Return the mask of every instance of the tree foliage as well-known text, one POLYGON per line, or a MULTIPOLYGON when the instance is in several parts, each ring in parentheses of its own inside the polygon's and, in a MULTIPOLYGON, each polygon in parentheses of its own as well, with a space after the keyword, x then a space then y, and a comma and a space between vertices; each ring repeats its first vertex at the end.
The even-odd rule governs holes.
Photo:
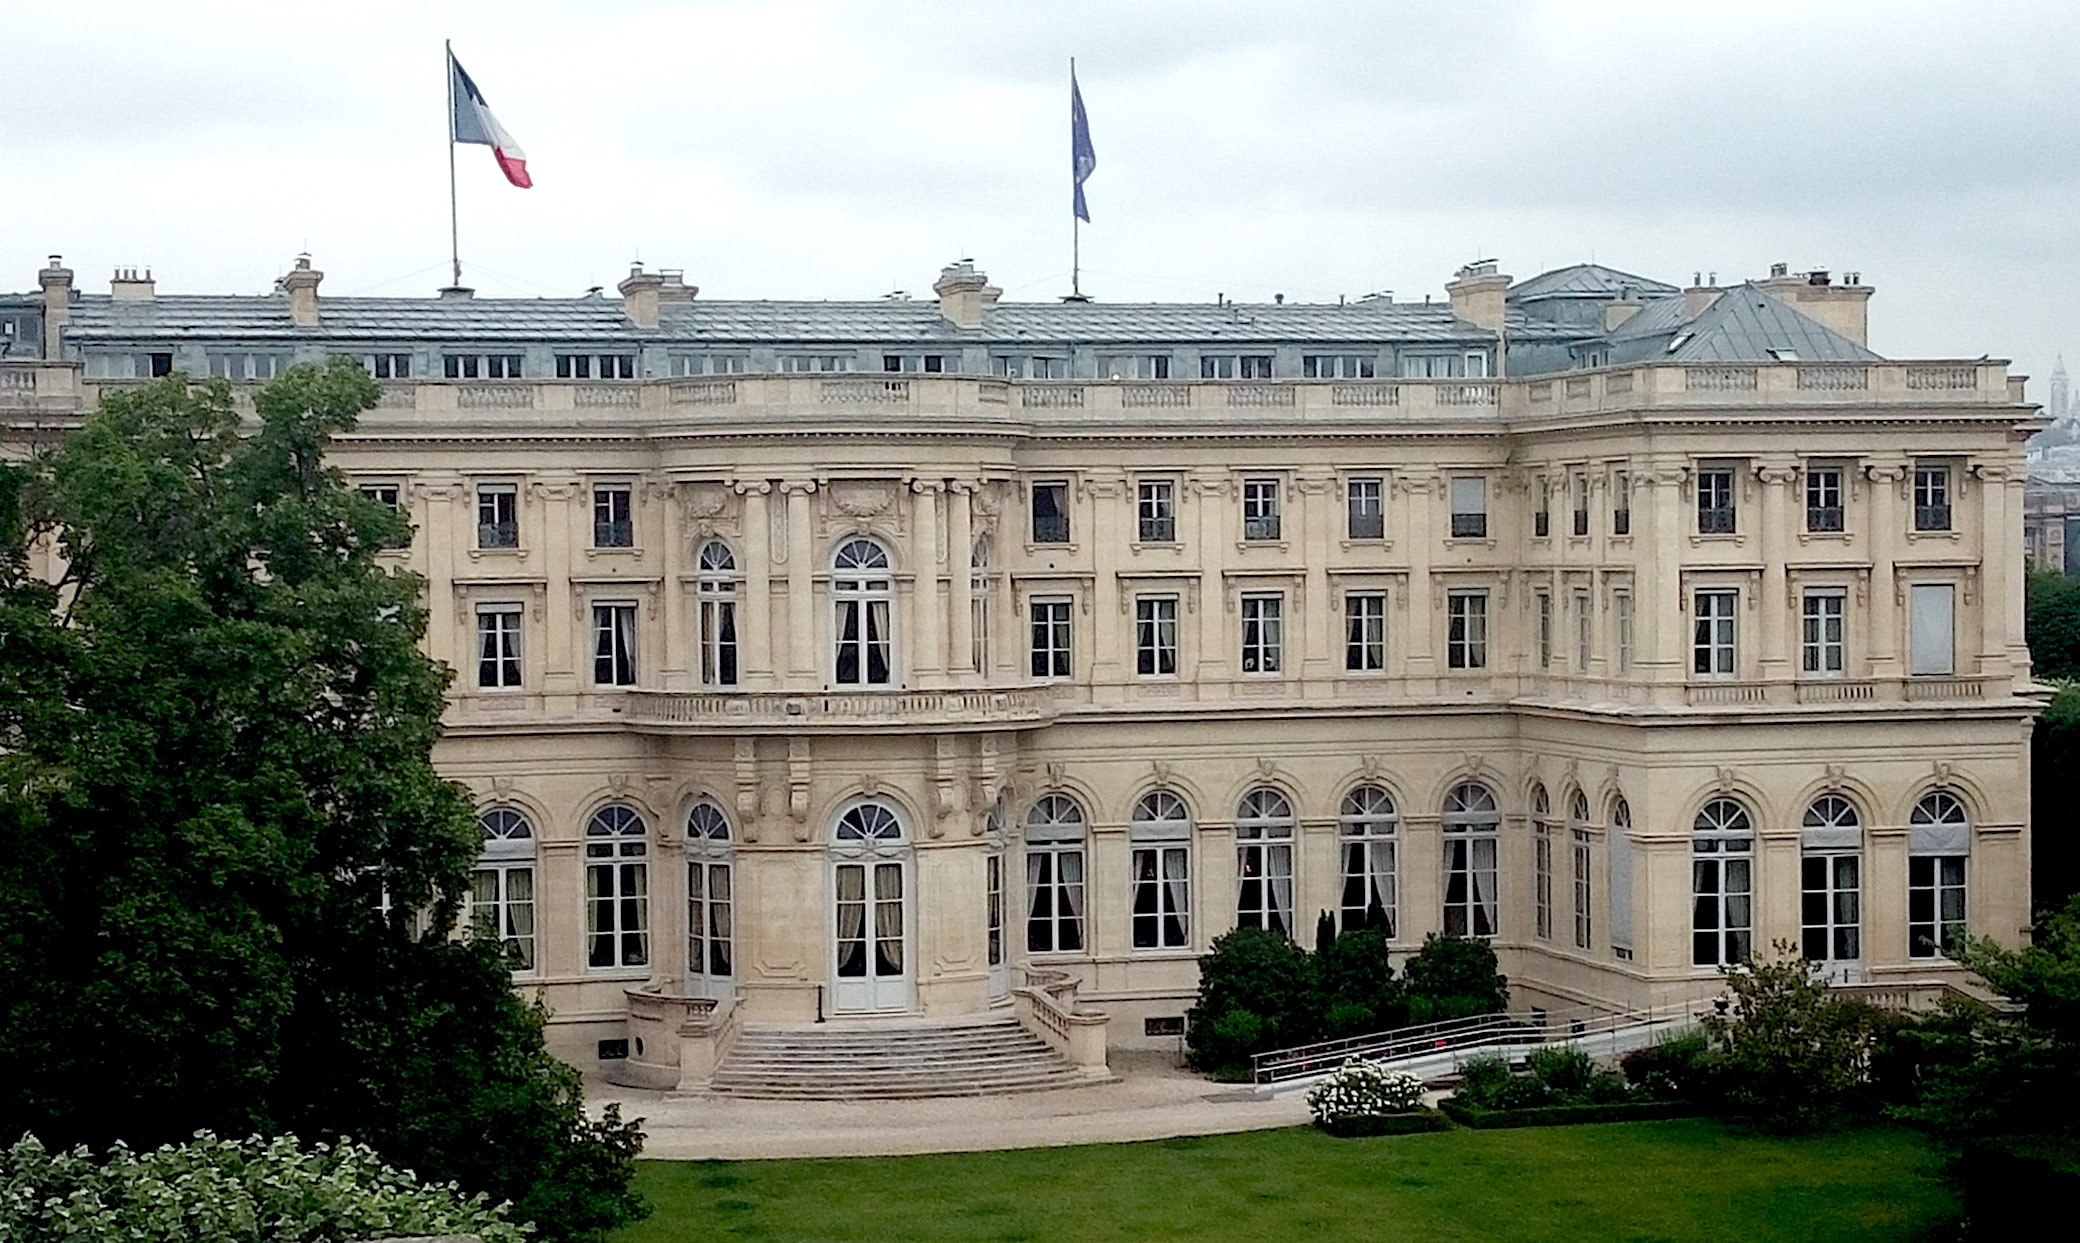
POLYGON ((585 1119, 574 1073, 546 1055, 540 1014, 515 996, 495 953, 448 937, 479 845, 468 797, 430 764, 449 672, 421 653, 423 583, 377 559, 410 536, 404 518, 354 492, 323 460, 329 440, 375 400, 375 384, 342 360, 294 368, 256 394, 257 427, 242 428, 228 387, 174 378, 109 397, 47 460, 0 471, 0 1015, 0 1134, 32 1131, 51 1143, 156 1145, 205 1128, 224 1133, 353 1134, 394 1162, 514 1202, 552 1238, 586 1238, 632 1215, 633 1124, 585 1119))
POLYGON ((1724 969, 1728 992, 1701 1021, 1713 1062, 1713 1076, 1722 1099, 1731 1111, 1774 1130, 1796 1132, 1832 1124, 1842 1117, 1867 1079, 1874 1036, 1868 1008, 1833 994, 1817 966, 1793 955, 1790 945, 1779 942, 1774 960, 1744 962, 1724 969))

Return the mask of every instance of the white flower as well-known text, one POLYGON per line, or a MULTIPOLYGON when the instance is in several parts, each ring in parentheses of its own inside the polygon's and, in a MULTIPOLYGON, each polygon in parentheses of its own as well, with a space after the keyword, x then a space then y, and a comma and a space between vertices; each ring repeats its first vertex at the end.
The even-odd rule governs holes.
POLYGON ((1389 1070, 1377 1062, 1353 1058, 1310 1089, 1307 1099, 1311 1111, 1318 1123, 1327 1123, 1346 1118, 1373 1117, 1410 1111, 1421 1107, 1425 1088, 1420 1078, 1405 1072, 1389 1070))

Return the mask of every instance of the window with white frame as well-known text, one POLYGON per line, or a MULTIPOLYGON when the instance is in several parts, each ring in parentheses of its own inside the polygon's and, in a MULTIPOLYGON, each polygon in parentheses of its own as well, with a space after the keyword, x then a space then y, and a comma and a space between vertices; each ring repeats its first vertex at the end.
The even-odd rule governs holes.
POLYGON ((1737 672, 1736 645, 1737 589, 1710 588, 1694 591, 1693 673, 1706 677, 1731 677, 1737 672))
POLYGON ((1345 479, 1345 493, 1347 517, 1347 537, 1352 540, 1377 540, 1385 538, 1384 515, 1384 479, 1379 477, 1353 477, 1345 479))
POLYGON ((477 547, 484 550, 517 548, 519 544, 517 520, 517 486, 512 484, 480 484, 476 489, 477 529, 477 547))
POLYGON ((1753 826, 1747 809, 1735 799, 1720 796, 1709 801, 1698 812, 1693 825, 1693 873, 1692 964, 1700 966, 1720 966, 1744 961, 1752 956, 1752 899, 1753 826))
POLYGON ((413 355, 409 353, 377 353, 363 357, 364 365, 373 377, 379 379, 410 379, 413 373, 413 355))
POLYGON ((1534 856, 1534 934, 1540 940, 1551 940, 1553 923, 1553 877, 1552 822, 1548 797, 1544 785, 1533 785, 1530 801, 1534 856))
POLYGON ((1098 358, 1098 377, 1116 380, 1167 380, 1171 378, 1172 357, 1167 354, 1142 354, 1138 355, 1103 355, 1098 358))
POLYGON ((1487 663, 1487 613, 1488 598, 1486 590, 1462 590, 1447 593, 1448 623, 1447 664, 1450 669, 1472 670, 1484 668, 1487 663))
POLYGON ((1533 525, 1533 534, 1535 538, 1546 538, 1550 536, 1550 521, 1552 484, 1549 476, 1539 475, 1534 482, 1533 525))
POLYGON ((708 540, 701 545, 696 557, 696 619, 699 684, 710 687, 731 687, 738 683, 737 569, 731 548, 721 540, 708 540))
POLYGON ((473 936, 497 942, 513 971, 535 970, 536 946, 534 890, 536 842, 532 824, 524 814, 512 808, 493 807, 479 815, 482 843, 479 859, 472 876, 467 924, 473 936))
POLYGON ((1138 541, 1144 543, 1171 543, 1177 540, 1176 524, 1175 482, 1167 479, 1144 479, 1137 482, 1138 541))
POLYGON ((1243 534, 1244 540, 1261 541, 1278 540, 1281 536, 1280 493, 1282 484, 1276 479, 1255 478, 1243 480, 1242 487, 1243 534))
POLYGON ((687 967, 689 975, 702 984, 722 988, 733 978, 734 950, 733 853, 728 819, 721 806, 704 798, 689 808, 686 836, 687 870, 687 967))
POLYGON ((1861 827, 1858 809, 1850 800, 1838 794, 1825 794, 1811 802, 1803 817, 1801 847, 1801 957, 1814 964, 1851 964, 1861 959, 1860 920, 1861 827))
POLYGON ((1574 629, 1574 669, 1577 674, 1589 673, 1593 650, 1593 614, 1591 594, 1586 590, 1577 590, 1572 594, 1574 629))
POLYGON ((1042 795, 1029 811, 1026 821, 1025 850, 1027 873, 1027 951, 1034 953, 1080 953, 1085 947, 1085 816, 1076 801, 1063 793, 1042 795))
POLYGON ((1635 639, 1634 632, 1634 603, 1632 594, 1628 591, 1614 592, 1612 597, 1613 625, 1616 654, 1615 666, 1618 673, 1630 673, 1633 664, 1635 639))
POLYGON ((971 650, 970 655, 971 669, 988 674, 992 669, 990 634, 992 585, 990 572, 990 546, 988 540, 977 540, 971 553, 969 606, 970 610, 971 650))
POLYGON ((1589 479, 1587 471, 1577 470, 1570 475, 1570 490, 1573 536, 1586 537, 1590 532, 1589 479))
POLYGON ((1346 620, 1346 670, 1353 672, 1379 672, 1385 669, 1387 593, 1380 591, 1354 591, 1346 594, 1344 601, 1346 620))
POLYGON ((1633 957, 1633 917, 1632 913, 1633 869, 1629 803, 1620 795, 1612 800, 1610 817, 1609 860, 1610 940, 1614 957, 1623 960, 1633 957))
POLYGON ((1808 533, 1838 533, 1844 530, 1843 470, 1836 466, 1812 466, 1805 471, 1805 526, 1808 533))
POLYGON ((1279 672, 1282 667, 1282 616, 1283 596, 1279 594, 1245 594, 1240 599, 1242 626, 1241 669, 1245 674, 1266 674, 1279 672))
POLYGON ((1697 472, 1696 483, 1697 530, 1699 534, 1731 534, 1736 531, 1735 474, 1730 468, 1706 468, 1697 472))
POLYGON ((588 354, 578 353, 558 353, 554 360, 554 375, 560 379, 636 379, 636 355, 621 353, 588 354))
POLYGON ((779 370, 785 373, 839 373, 852 371, 856 360, 853 355, 824 354, 784 354, 777 358, 779 370))
POLYGON ((1917 464, 1914 471, 1914 529, 1919 532, 1950 531, 1952 527, 1951 485, 1950 467, 1938 464, 1917 464))
POLYGON ((1060 356, 1025 356, 1001 355, 992 358, 992 373, 999 376, 1014 379, 1061 379, 1067 376, 1067 358, 1060 356))
POLYGON ((1478 477, 1457 477, 1450 480, 1449 489, 1451 506, 1450 531, 1452 538, 1484 538, 1487 534, 1487 496, 1486 479, 1478 477))
POLYGON ((1132 892, 1131 903, 1131 936, 1133 948, 1143 950, 1182 949, 1190 946, 1190 868, 1191 816, 1182 798, 1167 790, 1155 789, 1137 801, 1130 822, 1132 892))
POLYGON ((1030 673, 1035 679, 1057 679, 1071 677, 1071 634, 1073 603, 1070 599, 1058 597, 1034 598, 1029 602, 1031 642, 1030 651, 1030 673))
POLYGON ((1482 784, 1470 782, 1453 787, 1445 800, 1441 825, 1444 854, 1444 890, 1443 931, 1449 936, 1487 938, 1497 934, 1499 910, 1497 860, 1500 817, 1492 791, 1482 784))
POLYGON ((1588 822, 1588 805, 1586 795, 1578 789, 1571 794, 1567 819, 1571 859, 1573 943, 1576 949, 1589 949, 1593 942, 1592 905, 1592 853, 1588 822))
POLYGON ((1838 589, 1810 589, 1802 594, 1801 672, 1816 677, 1840 677, 1846 672, 1846 593, 1838 589))
POLYGON ((593 681, 595 685, 605 687, 629 687, 637 684, 637 604, 630 602, 599 602, 592 606, 594 641, 593 681))
POLYGON ((1908 914, 1909 956, 1913 958, 1955 958, 1967 931, 1967 865, 1970 848, 1970 823, 1964 804, 1955 794, 1939 789, 1919 799, 1910 816, 1908 843, 1908 914))
POLYGON ((443 374, 446 379, 484 379, 515 380, 524 377, 524 356, 519 354, 444 354, 443 359, 443 374))
POLYGON ((1176 674, 1178 665, 1178 598, 1173 595, 1143 595, 1135 599, 1136 673, 1143 676, 1171 676, 1176 674))
POLYGON ((208 370, 210 377, 238 381, 262 381, 274 379, 291 364, 292 359, 285 354, 242 352, 211 353, 207 355, 208 370))
POLYGON ((649 965, 647 858, 647 827, 640 813, 625 805, 611 804, 596 811, 587 823, 585 842, 587 931, 587 967, 598 969, 635 968, 649 965))
POLYGON ((1359 354, 1331 354, 1327 355, 1304 355, 1302 361, 1303 378, 1314 379, 1369 379, 1377 377, 1377 360, 1375 356, 1359 354))
POLYGON ((1342 801, 1339 819, 1339 841, 1343 861, 1339 928, 1380 928, 1389 939, 1395 936, 1397 907, 1398 819, 1396 803, 1387 789, 1375 784, 1362 784, 1352 789, 1342 801))
POLYGON ((1539 669, 1549 669, 1552 662, 1553 638, 1553 602, 1550 592, 1541 590, 1534 593, 1536 656, 1539 669))
POLYGON ((356 490, 363 497, 395 512, 401 509, 401 489, 399 484, 370 482, 358 484, 356 490))
POLYGON ((480 604, 476 610, 478 644, 477 685, 483 689, 514 689, 522 686, 521 624, 523 609, 520 604, 480 604))
POLYGON ((1489 355, 1484 351, 1469 351, 1463 354, 1463 374, 1470 378, 1486 378, 1489 374, 1489 355))
POLYGON ((1631 484, 1629 472, 1625 470, 1614 470, 1611 477, 1611 531, 1614 536, 1630 536, 1630 513, 1631 484))
POLYGON ((741 374, 747 370, 746 355, 733 353, 691 353, 671 355, 672 375, 683 377, 741 374))
POLYGON ((630 548, 634 546, 632 512, 633 487, 626 483, 600 483, 593 487, 593 547, 601 549, 630 548))
POLYGON ((1037 544, 1065 544, 1070 542, 1070 520, 1068 504, 1068 485, 1064 482, 1040 482, 1032 485, 1030 490, 1031 522, 1031 540, 1037 544))
POLYGON ((1909 585, 1910 674, 1918 676, 1946 676, 1954 673, 1954 585, 1949 583, 1914 583, 1909 585))
POLYGON ((1399 373, 1402 378, 1445 378, 1454 374, 1454 358, 1447 354, 1402 354, 1399 359, 1399 373))
POLYGON ((1227 379, 1268 380, 1274 378, 1274 358, 1270 355, 1201 355, 1201 379, 1227 379))
POLYGON ((1235 824, 1238 884, 1237 927, 1256 927, 1290 938, 1293 934, 1294 833, 1295 823, 1289 802, 1279 791, 1260 787, 1245 794, 1238 807, 1235 824))
POLYGON ((832 581, 835 641, 834 680, 842 685, 886 685, 892 681, 892 647, 891 618, 893 583, 888 553, 878 542, 856 537, 843 543, 834 555, 832 581))

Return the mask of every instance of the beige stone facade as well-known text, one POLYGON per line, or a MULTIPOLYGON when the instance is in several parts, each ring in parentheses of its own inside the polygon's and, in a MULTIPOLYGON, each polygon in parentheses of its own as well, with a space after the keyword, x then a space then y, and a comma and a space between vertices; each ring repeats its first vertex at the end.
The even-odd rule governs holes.
MULTIPOLYGON (((1842 978, 1902 982, 1954 977, 1941 946, 1957 925, 2013 943, 2028 925, 2030 678, 2022 628, 2023 439, 2035 416, 1999 362, 1612 364, 1519 378, 1025 379, 956 374, 719 374, 602 380, 396 378, 333 459, 352 480, 405 507, 418 533, 398 562, 427 577, 431 653, 459 670, 439 765, 491 808, 524 815, 527 838, 487 846, 487 868, 527 868, 525 891, 485 890, 529 940, 518 983, 547 997, 557 1049, 584 1066, 630 1034, 630 991, 718 997, 750 1019, 797 1020, 854 1012, 962 1015, 1005 1003, 1027 968, 1068 971, 1116 1045, 1172 1044, 1209 942, 1247 918, 1311 942, 1318 915, 1390 914, 1398 948, 1445 929, 1491 936, 1520 1005, 1625 1008, 1685 1003, 1716 990, 1717 961, 1779 941, 1816 946, 1842 978)), ((72 364, 52 361, 7 392, 92 395, 72 364)))

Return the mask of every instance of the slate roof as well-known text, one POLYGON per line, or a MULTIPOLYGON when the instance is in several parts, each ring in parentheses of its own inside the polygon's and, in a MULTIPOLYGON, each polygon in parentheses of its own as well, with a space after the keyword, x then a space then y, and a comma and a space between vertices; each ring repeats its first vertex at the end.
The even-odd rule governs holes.
POLYGON ((1611 364, 1650 360, 1683 363, 1748 362, 1765 363, 1780 359, 1773 351, 1787 351, 1803 362, 1865 362, 1881 360, 1882 356, 1836 332, 1749 282, 1723 290, 1710 306, 1693 318, 1683 316, 1681 297, 1656 300, 1611 334, 1611 364))
POLYGON ((1583 263, 1551 270, 1514 284, 1507 293, 1512 302, 1523 302, 1554 298, 1619 298, 1629 289, 1638 296, 1649 297, 1680 293, 1677 286, 1592 263, 1583 263))
MULTIPOLYGON (((308 341, 319 340, 503 342, 546 341, 578 343, 614 341, 901 343, 909 342, 1222 343, 1484 342, 1495 335, 1453 317, 1449 303, 1415 304, 1379 300, 1344 304, 1000 303, 986 309, 981 329, 959 330, 940 316, 937 301, 696 301, 664 305, 657 332, 640 332, 628 324, 619 298, 517 299, 321 298, 322 327, 302 330, 291 322, 286 297, 163 295, 149 301, 117 302, 104 295, 84 295, 74 302, 66 337, 81 344, 150 340, 308 341)), ((1511 337, 1557 334, 1560 330, 1515 312, 1510 318, 1511 337)))

